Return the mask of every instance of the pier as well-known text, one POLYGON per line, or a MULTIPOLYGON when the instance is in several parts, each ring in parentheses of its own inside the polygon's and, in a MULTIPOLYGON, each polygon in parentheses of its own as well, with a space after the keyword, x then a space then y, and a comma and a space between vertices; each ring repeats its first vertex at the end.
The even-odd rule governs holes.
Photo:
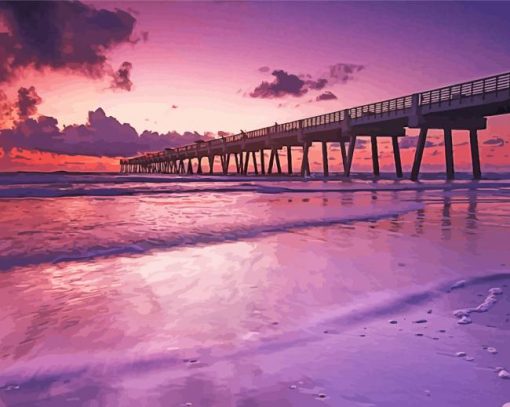
POLYGON ((250 167, 253 175, 294 174, 292 152, 297 149, 302 152, 302 161, 298 173, 302 176, 310 176, 309 150, 313 143, 322 143, 323 175, 327 177, 330 173, 328 158, 328 143, 339 143, 342 162, 341 172, 349 177, 355 154, 357 138, 367 138, 371 146, 373 176, 379 176, 378 139, 391 138, 396 176, 400 178, 404 176, 400 155, 399 138, 406 137, 406 129, 420 129, 410 176, 411 180, 418 180, 428 133, 430 129, 440 129, 444 134, 445 173, 447 179, 455 179, 452 130, 464 130, 469 134, 473 179, 481 179, 480 157, 478 143, 478 130, 486 129, 487 117, 510 113, 510 72, 502 74, 346 109, 262 128, 208 141, 201 141, 188 145, 120 160, 120 173, 157 173, 187 175, 214 174, 214 163, 219 161, 221 171, 215 175, 229 175, 230 162, 235 162, 235 174, 248 175, 250 167), (286 156, 286 167, 282 167, 281 158, 286 156), (266 167, 266 151, 270 153, 266 167), (193 162, 197 163, 195 172, 193 162))

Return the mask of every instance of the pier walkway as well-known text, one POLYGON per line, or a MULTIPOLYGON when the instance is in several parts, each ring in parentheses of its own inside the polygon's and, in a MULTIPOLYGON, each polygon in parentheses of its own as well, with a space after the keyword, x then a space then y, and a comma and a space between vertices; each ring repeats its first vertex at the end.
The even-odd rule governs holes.
POLYGON ((447 179, 453 179, 455 175, 454 167, 452 130, 466 130, 469 135, 473 177, 478 180, 481 176, 478 131, 486 128, 487 117, 510 113, 510 72, 498 75, 382 101, 262 128, 204 142, 200 142, 180 147, 120 160, 121 173, 147 173, 194 174, 193 163, 196 159, 196 174, 213 174, 215 160, 218 156, 221 164, 221 175, 228 175, 232 156, 235 161, 236 174, 247 174, 250 169, 255 175, 283 174, 279 151, 285 148, 287 157, 286 174, 294 173, 292 157, 293 148, 299 148, 303 154, 299 173, 303 176, 310 175, 309 150, 313 143, 322 143, 323 176, 329 176, 328 149, 327 143, 339 143, 342 159, 342 169, 345 176, 349 176, 355 152, 357 137, 369 137, 371 146, 373 175, 379 176, 378 138, 391 138, 396 176, 403 177, 399 146, 399 138, 406 136, 406 128, 417 128, 419 132, 411 174, 411 180, 418 180, 428 129, 441 129, 444 134, 444 145, 447 179), (265 153, 266 149, 270 152, 267 167, 265 153), (203 160, 208 164, 205 170, 203 160))

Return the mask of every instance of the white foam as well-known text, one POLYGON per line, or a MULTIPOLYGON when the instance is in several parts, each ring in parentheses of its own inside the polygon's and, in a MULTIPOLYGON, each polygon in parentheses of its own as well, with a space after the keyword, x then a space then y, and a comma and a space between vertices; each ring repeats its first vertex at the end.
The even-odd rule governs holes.
POLYGON ((498 300, 497 296, 502 294, 503 292, 501 288, 490 288, 489 291, 489 295, 485 298, 483 302, 476 307, 467 308, 463 309, 456 310, 453 312, 454 316, 458 318, 458 324, 470 324, 472 321, 470 317, 470 313, 479 313, 486 312, 496 304, 498 300))

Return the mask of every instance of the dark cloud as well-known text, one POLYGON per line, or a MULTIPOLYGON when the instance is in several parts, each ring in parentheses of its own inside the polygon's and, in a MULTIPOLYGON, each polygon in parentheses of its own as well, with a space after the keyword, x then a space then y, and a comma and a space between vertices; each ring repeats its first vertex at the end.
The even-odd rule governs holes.
POLYGON ((0 3, 0 16, 7 27, 8 33, 0 33, 0 82, 6 82, 16 77, 20 69, 30 67, 40 70, 47 68, 58 70, 68 70, 81 73, 94 78, 102 77, 110 72, 106 59, 106 53, 119 44, 130 42, 136 20, 131 13, 118 9, 113 11, 102 9, 76 1, 70 2, 23 2, 5 1, 0 3))
POLYGON ((353 79, 355 74, 365 69, 365 66, 356 64, 340 63, 335 64, 329 67, 328 78, 329 76, 330 83, 339 83, 344 84, 353 79))
MULTIPOLYGON (((415 148, 417 144, 418 140, 418 136, 407 136, 402 138, 401 138, 399 142, 399 146, 402 150, 403 149, 415 148)), ((431 141, 427 140, 425 144, 425 147, 431 147, 437 145, 431 141)))
POLYGON ((112 75, 111 89, 116 89, 130 91, 133 85, 133 84, 130 78, 132 66, 131 62, 126 61, 121 64, 120 68, 112 75))
POLYGON ((161 134, 157 132, 145 131, 140 134, 129 124, 119 122, 116 118, 106 115, 102 108, 89 112, 87 124, 66 126, 63 130, 59 129, 57 120, 53 117, 41 116, 36 119, 28 118, 22 121, 17 122, 13 128, 0 130, 0 144, 6 150, 18 148, 64 154, 75 155, 108 156, 114 157, 121 156, 132 156, 143 152, 156 151, 191 143, 197 140, 210 138, 195 132, 185 132, 181 134, 174 131, 161 134))
POLYGON ((499 147, 502 147, 505 143, 505 142, 502 138, 498 137, 497 137, 486 140, 486 141, 483 142, 484 145, 491 145, 499 147))
MULTIPOLYGON (((301 97, 309 91, 325 89, 327 86, 339 83, 344 84, 353 79, 356 74, 365 68, 364 65, 340 63, 330 66, 327 72, 318 79, 313 79, 312 75, 308 74, 295 75, 282 70, 275 70, 271 73, 275 78, 272 82, 264 81, 253 90, 249 95, 254 98, 281 98, 287 96, 301 97)), ((325 92, 315 100, 324 100, 333 99, 334 95, 330 92, 325 92), (324 95, 328 95, 324 99, 320 98, 324 95)), ((269 72, 269 67, 264 66, 257 69, 261 72, 269 72)))
POLYGON ((18 111, 18 115, 20 119, 25 119, 36 114, 37 112, 37 107, 42 101, 41 97, 37 93, 34 86, 27 88, 23 87, 19 88, 18 93, 18 100, 17 105, 18 111))
POLYGON ((249 94, 253 98, 280 98, 289 95, 296 97, 304 95, 308 90, 306 86, 306 82, 298 77, 298 75, 290 74, 282 70, 276 70, 271 73, 275 78, 273 82, 268 82, 264 81, 249 94))
POLYGON ((310 80, 306 81, 306 83, 307 87, 311 90, 321 90, 328 84, 328 80, 324 78, 321 78, 317 80, 310 80))
POLYGON ((334 100, 338 99, 336 95, 329 91, 325 91, 325 92, 321 94, 316 97, 316 101, 334 100))

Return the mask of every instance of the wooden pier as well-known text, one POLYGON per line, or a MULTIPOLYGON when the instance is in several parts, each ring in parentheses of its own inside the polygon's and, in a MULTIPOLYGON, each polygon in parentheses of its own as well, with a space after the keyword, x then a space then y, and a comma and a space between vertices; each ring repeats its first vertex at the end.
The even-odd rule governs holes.
POLYGON ((309 150, 313 143, 322 143, 323 176, 330 176, 327 143, 340 143, 343 174, 349 177, 355 153, 357 137, 367 137, 370 141, 374 176, 379 176, 378 138, 391 138, 396 176, 403 177, 398 138, 405 137, 407 128, 420 129, 411 174, 411 180, 418 180, 428 131, 432 129, 443 130, 447 180, 455 177, 452 134, 452 130, 464 130, 469 133, 473 178, 480 179, 481 173, 477 131, 486 128, 487 117, 510 113, 510 73, 498 75, 383 101, 267 127, 205 142, 201 142, 120 160, 121 173, 140 173, 193 174, 193 161, 197 162, 196 174, 213 174, 215 160, 219 159, 221 170, 218 175, 228 175, 231 159, 235 160, 236 174, 248 174, 250 160, 255 175, 288 174, 293 174, 292 148, 301 150, 303 155, 300 171, 301 176, 310 176, 309 150), (286 168, 282 168, 279 155, 282 150, 287 156, 286 168), (265 151, 269 151, 269 163, 265 164, 265 151), (207 172, 203 168, 203 160, 207 160, 207 172))

